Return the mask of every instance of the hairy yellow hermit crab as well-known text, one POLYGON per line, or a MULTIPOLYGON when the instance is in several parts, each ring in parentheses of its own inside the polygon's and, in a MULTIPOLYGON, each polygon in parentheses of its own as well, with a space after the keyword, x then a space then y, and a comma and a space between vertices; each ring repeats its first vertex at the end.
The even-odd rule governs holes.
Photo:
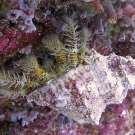
POLYGON ((51 70, 48 70, 48 68, 44 69, 41 68, 37 60, 36 56, 33 55, 27 56, 19 62, 22 73, 20 76, 20 74, 12 73, 12 75, 9 71, 8 74, 6 72, 0 73, 0 83, 1 87, 0 90, 0 94, 2 94, 6 96, 11 98, 15 98, 21 95, 21 96, 26 94, 34 90, 35 88, 40 87, 46 83, 51 80, 54 80, 60 77, 71 69, 76 67, 79 65, 84 63, 85 55, 87 51, 87 44, 89 40, 91 35, 88 29, 83 27, 81 31, 77 23, 70 18, 68 17, 63 18, 68 25, 68 28, 61 34, 63 34, 64 42, 60 41, 58 36, 54 34, 46 36, 42 41, 44 45, 44 49, 45 49, 49 50, 54 57, 56 62, 55 63, 49 62, 51 61, 46 61, 45 65, 51 68, 51 70))

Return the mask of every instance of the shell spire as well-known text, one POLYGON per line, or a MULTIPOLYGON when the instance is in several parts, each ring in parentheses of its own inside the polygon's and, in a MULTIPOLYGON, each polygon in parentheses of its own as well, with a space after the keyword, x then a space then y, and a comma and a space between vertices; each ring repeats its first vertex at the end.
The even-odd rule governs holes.
POLYGON ((86 55, 85 60, 88 65, 80 65, 74 69, 71 70, 66 74, 62 77, 54 81, 49 82, 47 85, 40 88, 28 95, 27 100, 29 102, 34 101, 37 105, 46 106, 46 105, 50 107, 64 115, 80 123, 90 123, 94 125, 99 123, 100 118, 105 109, 107 105, 112 104, 120 104, 126 96, 129 89, 134 89, 135 81, 135 72, 134 74, 135 68, 135 60, 130 57, 125 58, 120 56, 115 55, 114 53, 108 56, 103 56, 93 50, 92 50, 86 55))

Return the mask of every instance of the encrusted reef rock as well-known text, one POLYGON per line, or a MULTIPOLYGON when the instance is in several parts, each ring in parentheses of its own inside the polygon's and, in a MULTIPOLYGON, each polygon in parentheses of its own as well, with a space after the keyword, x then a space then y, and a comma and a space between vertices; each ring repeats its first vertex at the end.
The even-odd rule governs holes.
POLYGON ((135 72, 135 60, 130 57, 126 57, 126 58, 112 54, 108 56, 103 56, 92 49, 87 56, 86 54, 85 60, 88 65, 81 65, 76 68, 71 70, 61 78, 54 81, 49 81, 47 85, 43 87, 38 89, 32 93, 27 96, 27 101, 30 102, 34 101, 38 105, 44 106, 48 106, 68 117, 80 123, 84 123, 99 124, 99 122, 101 115, 104 111, 107 105, 112 104, 117 104, 121 103, 126 96, 129 89, 134 89, 135 79, 134 70, 135 72))

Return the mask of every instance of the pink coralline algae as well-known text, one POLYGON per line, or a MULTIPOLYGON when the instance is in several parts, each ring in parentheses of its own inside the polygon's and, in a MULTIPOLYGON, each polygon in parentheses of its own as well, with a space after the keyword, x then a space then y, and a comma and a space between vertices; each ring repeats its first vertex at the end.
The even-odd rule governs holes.
POLYGON ((0 41, 1 39, 0 43, 1 41, 1 46, 0 51, 2 52, 7 45, 9 41, 9 39, 8 38, 4 38, 2 39, 1 37, 0 41))
POLYGON ((133 104, 134 104, 135 93, 134 91, 130 91, 128 94, 126 100, 125 98, 121 104, 114 104, 107 106, 106 112, 105 112, 103 117, 100 119, 100 123, 99 125, 94 127, 91 131, 94 134, 92 135, 97 134, 99 133, 105 135, 111 134, 112 135, 118 135, 129 134, 133 135, 134 133, 134 126, 132 125, 134 122, 134 108, 133 104))
POLYGON ((0 57, 5 59, 6 60, 1 59, 0 61, 3 62, 4 62, 8 59, 14 56, 14 54, 15 54, 21 49, 29 44, 30 44, 37 34, 36 32, 30 33, 26 33, 19 31, 21 30, 11 28, 10 29, 3 31, 3 35, 1 36, 0 37, 0 44, 1 42, 0 47, 1 47, 0 50, 0 57))

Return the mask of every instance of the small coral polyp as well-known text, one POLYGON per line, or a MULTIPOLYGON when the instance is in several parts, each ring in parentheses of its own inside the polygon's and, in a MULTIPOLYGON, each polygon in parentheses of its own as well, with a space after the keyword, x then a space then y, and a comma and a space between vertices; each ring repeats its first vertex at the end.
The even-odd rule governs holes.
POLYGON ((96 14, 103 12, 104 12, 104 9, 102 5, 100 4, 99 0, 94 0, 93 4, 94 2, 94 6, 96 14))
POLYGON ((108 20, 111 24, 115 24, 117 19, 116 11, 115 10, 113 6, 111 1, 109 0, 108 1, 108 2, 106 6, 105 12, 107 16, 108 20))
POLYGON ((32 20, 34 16, 33 14, 27 15, 27 14, 22 11, 24 10, 15 9, 11 9, 13 10, 9 10, 7 14, 7 18, 14 23, 17 23, 18 24, 18 28, 20 28, 23 32, 23 29, 26 33, 30 33, 37 30, 36 29, 36 28, 32 21, 32 20), (21 17, 22 21, 19 21, 19 17, 21 17))
POLYGON ((104 32, 103 20, 101 16, 100 15, 99 13, 98 15, 94 16, 94 26, 95 32, 94 30, 95 34, 103 34, 104 32))

